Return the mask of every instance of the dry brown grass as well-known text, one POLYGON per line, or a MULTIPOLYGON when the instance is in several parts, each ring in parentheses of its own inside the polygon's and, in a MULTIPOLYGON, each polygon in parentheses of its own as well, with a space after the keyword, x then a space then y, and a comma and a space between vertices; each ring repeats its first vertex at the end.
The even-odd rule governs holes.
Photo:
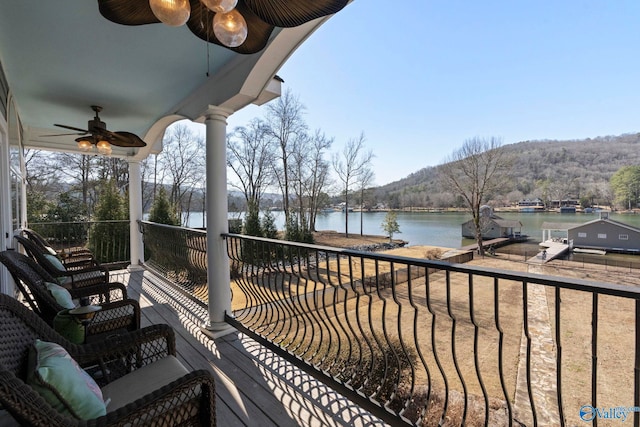
MULTIPOLYGON (((635 309, 634 302, 620 297, 600 296, 598 300, 598 324, 597 337, 598 357, 597 361, 598 371, 597 379, 598 399, 597 403, 599 407, 633 406, 634 350, 634 338, 635 309)), ((579 417, 580 406, 591 404, 592 348, 592 324, 593 296, 581 291, 562 290, 560 294, 561 302, 560 318, 563 367, 562 371, 564 412, 568 425, 578 425, 584 423, 579 417)), ((630 274, 628 270, 578 263, 572 264, 564 260, 562 265, 550 263, 529 270, 534 273, 630 286, 640 286, 640 277, 636 274, 630 274)), ((528 269, 525 263, 506 261, 497 257, 473 262, 479 265, 507 269, 528 269)), ((555 290, 549 287, 547 291, 551 328, 555 333, 555 290)), ((620 420, 610 421, 600 419, 598 425, 620 425, 620 420)))

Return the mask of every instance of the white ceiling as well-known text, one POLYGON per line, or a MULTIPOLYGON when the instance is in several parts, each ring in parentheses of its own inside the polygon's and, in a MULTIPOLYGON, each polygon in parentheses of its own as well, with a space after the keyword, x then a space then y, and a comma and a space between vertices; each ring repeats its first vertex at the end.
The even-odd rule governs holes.
MULTIPOLYGON (((151 145, 163 136, 158 131, 179 116, 198 120, 209 105, 218 105, 236 111, 264 96, 260 103, 270 98, 263 90, 269 86, 274 96, 278 94, 280 84, 272 78, 292 52, 327 18, 317 20, 296 28, 275 31, 267 47, 258 54, 240 55, 213 44, 208 45, 196 37, 185 27, 174 28, 159 24, 140 26, 122 26, 106 20, 99 14, 97 2, 88 0, 0 0, 0 62, 6 75, 11 93, 24 130, 25 145, 51 149, 74 150, 76 136, 45 137, 41 135, 67 133, 53 124, 58 123, 86 129, 87 121, 93 117, 92 104, 104 107, 100 116, 109 130, 134 132, 151 145)), ((135 150, 113 150, 116 155, 133 155, 135 150)))

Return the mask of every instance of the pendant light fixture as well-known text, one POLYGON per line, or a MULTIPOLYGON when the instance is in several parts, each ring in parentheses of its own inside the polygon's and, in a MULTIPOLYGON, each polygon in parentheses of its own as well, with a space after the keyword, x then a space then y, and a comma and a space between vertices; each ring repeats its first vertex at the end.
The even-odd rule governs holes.
POLYGON ((231 11, 224 13, 216 13, 213 19, 213 30, 216 37, 222 44, 228 47, 238 47, 244 43, 248 35, 248 31, 246 22, 242 15, 237 10, 233 9, 231 11))
POLYGON ((190 16, 191 9, 189 0, 149 0, 149 5, 154 15, 163 23, 170 26, 182 26, 187 22, 190 16))
POLYGON ((237 0, 201 0, 202 4, 206 6, 210 10, 216 13, 227 13, 235 8, 237 4, 237 0))
POLYGON ((242 54, 252 54, 260 51, 268 44, 274 29, 296 27, 312 20, 324 17, 338 12, 348 4, 350 0, 97 0, 100 12, 107 20, 124 25, 142 25, 162 22, 168 25, 175 26, 186 24, 193 34, 205 41, 223 46, 242 54))
POLYGON ((93 150, 94 145, 100 155, 111 155, 112 151, 112 147, 110 143, 105 139, 92 135, 88 136, 81 137, 74 140, 77 142, 79 150, 83 152, 88 153, 93 150))

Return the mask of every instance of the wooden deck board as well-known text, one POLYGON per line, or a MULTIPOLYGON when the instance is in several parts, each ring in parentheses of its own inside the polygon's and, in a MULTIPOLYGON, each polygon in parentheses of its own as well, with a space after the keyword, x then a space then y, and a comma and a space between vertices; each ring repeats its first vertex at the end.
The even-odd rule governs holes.
POLYGON ((189 369, 209 369, 216 379, 216 407, 218 426, 381 426, 385 424, 333 390, 245 335, 237 332, 212 340, 201 332, 200 327, 207 317, 207 310, 167 285, 161 279, 149 272, 115 274, 113 278, 127 284, 129 297, 140 301, 142 326, 157 323, 169 323, 176 331, 176 345, 179 358, 189 369))

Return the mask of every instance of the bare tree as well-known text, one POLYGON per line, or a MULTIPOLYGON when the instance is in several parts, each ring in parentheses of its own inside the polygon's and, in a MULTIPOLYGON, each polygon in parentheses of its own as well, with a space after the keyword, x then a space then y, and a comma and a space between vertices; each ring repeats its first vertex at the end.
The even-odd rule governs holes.
POLYGON ((153 198, 155 194, 155 181, 156 173, 155 167, 157 155, 153 155, 143 159, 140 163, 141 169, 142 193, 143 207, 143 211, 146 212, 150 209, 153 198))
POLYGON ((272 104, 267 104, 267 115, 266 119, 267 127, 267 132, 272 142, 276 147, 278 162, 274 162, 274 171, 277 184, 282 194, 283 206, 287 225, 289 223, 290 211, 290 178, 291 170, 290 159, 294 146, 299 138, 306 138, 307 125, 303 118, 305 108, 295 96, 290 91, 286 91, 284 95, 280 97, 272 104))
POLYGON ((365 194, 366 188, 372 185, 375 176, 372 168, 368 166, 363 170, 359 180, 360 192, 360 235, 363 236, 363 216, 365 204, 365 194))
MULTIPOLYGON (((119 193, 123 193, 123 191, 129 183, 129 178, 128 163, 126 160, 119 158, 104 156, 97 156, 94 161, 95 165, 94 169, 95 171, 94 176, 98 181, 103 182, 113 180, 119 193)), ((101 192, 102 188, 98 191, 101 192)))
POLYGON ((315 231, 315 225, 317 214, 320 208, 321 197, 326 188, 329 184, 329 163, 325 157, 327 151, 333 143, 333 138, 327 137, 317 129, 311 139, 311 147, 309 159, 309 170, 310 176, 308 188, 309 206, 309 231, 315 231))
POLYGON ((445 188, 449 188, 464 200, 466 206, 471 214, 475 230, 475 235, 480 255, 484 255, 483 244, 483 221, 481 215, 481 206, 500 186, 504 184, 511 170, 513 159, 503 147, 500 139, 493 137, 489 139, 475 137, 465 141, 460 149, 453 152, 440 167, 440 178, 445 188))
POLYGON ((335 153, 333 160, 333 166, 336 173, 341 184, 345 199, 345 237, 349 237, 348 230, 349 192, 355 184, 359 181, 369 168, 370 163, 373 156, 372 151, 364 152, 364 146, 365 138, 363 132, 358 138, 349 140, 341 153, 335 153))
POLYGON ((238 180, 228 183, 243 193, 248 207, 259 209, 261 197, 269 186, 273 184, 273 175, 274 149, 267 136, 267 128, 263 120, 254 119, 245 127, 239 127, 235 129, 234 133, 227 138, 227 164, 238 180))
POLYGON ((161 174, 167 174, 171 184, 170 197, 170 202, 176 205, 182 214, 183 208, 187 207, 187 215, 189 212, 188 197, 203 180, 204 174, 204 136, 197 134, 187 126, 183 124, 178 124, 169 128, 163 140, 164 148, 162 153, 157 157, 161 174))
POLYGON ((309 230, 307 218, 306 199, 308 180, 307 170, 306 170, 308 158, 309 144, 308 136, 305 134, 297 137, 290 148, 288 179, 290 183, 290 197, 292 198, 290 208, 296 215, 290 219, 294 222, 298 230, 305 231, 309 230))
POLYGON ((71 183, 81 190, 83 207, 85 207, 87 216, 91 215, 92 207, 96 202, 95 186, 95 182, 92 182, 92 174, 96 156, 80 154, 64 153, 56 153, 54 157, 57 168, 57 173, 71 179, 71 183))
POLYGON ((40 150, 26 149, 24 151, 26 174, 26 181, 27 187, 30 192, 38 192, 45 194, 52 191, 59 192, 58 183, 59 179, 56 175, 56 167, 53 163, 50 153, 47 153, 40 150))
POLYGON ((290 160, 292 189, 296 205, 296 214, 299 229, 308 232, 315 231, 315 221, 319 205, 319 200, 323 191, 327 187, 329 164, 325 158, 326 152, 333 142, 317 129, 314 134, 298 138, 293 146, 290 160))

